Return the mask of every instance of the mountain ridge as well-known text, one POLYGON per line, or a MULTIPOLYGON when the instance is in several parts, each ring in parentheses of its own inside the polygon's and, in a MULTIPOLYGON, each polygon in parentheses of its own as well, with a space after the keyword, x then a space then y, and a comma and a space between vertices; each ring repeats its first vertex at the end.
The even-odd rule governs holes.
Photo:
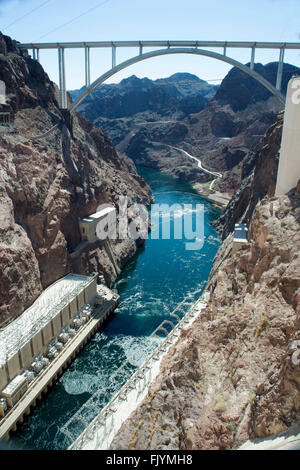
MULTIPOLYGON (((169 94, 168 100, 164 102, 161 96, 154 94, 147 98, 139 109, 133 106, 127 84, 137 83, 140 90, 149 83, 148 79, 141 79, 130 77, 114 87, 114 97, 110 98, 110 88, 102 88, 102 92, 105 97, 105 105, 109 112, 101 114, 97 102, 99 95, 95 94, 79 107, 79 111, 90 118, 96 125, 105 129, 119 150, 127 155, 137 164, 156 168, 193 184, 200 193, 210 198, 218 191, 228 199, 238 189, 244 178, 249 176, 254 167, 261 141, 269 126, 273 124, 282 106, 279 102, 269 91, 253 78, 237 68, 232 68, 222 81, 215 94, 203 104, 203 95, 194 96, 193 84, 201 82, 199 78, 190 74, 180 73, 161 80, 177 84, 171 90, 173 95, 169 94), (185 93, 184 87, 191 89, 181 103, 181 108, 174 108, 174 97, 181 82, 181 94, 185 93), (210 171, 222 173, 222 178, 216 178, 213 184, 213 176, 201 169, 195 160, 189 158, 185 152, 199 160, 204 168, 210 171), (151 106, 146 106, 151 100, 151 106), (185 83, 187 75, 189 80, 185 83)), ((256 62, 254 70, 275 85, 277 72, 278 61, 263 65, 256 62)), ((291 64, 284 64, 282 78, 282 91, 285 92, 288 81, 299 69, 291 64)), ((133 100, 137 101, 142 95, 135 95, 133 100)), ((152 88, 147 88, 148 93, 152 93, 152 88)))

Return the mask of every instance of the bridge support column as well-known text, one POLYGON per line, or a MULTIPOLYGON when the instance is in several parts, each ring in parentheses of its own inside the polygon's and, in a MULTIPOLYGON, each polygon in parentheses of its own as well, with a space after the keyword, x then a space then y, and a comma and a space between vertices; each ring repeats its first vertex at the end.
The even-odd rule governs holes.
POLYGON ((85 81, 86 87, 89 87, 90 85, 90 49, 89 47, 85 47, 85 81))
POLYGON ((116 46, 114 45, 112 45, 112 67, 113 69, 116 65, 116 46))
POLYGON ((59 77, 60 95, 60 104, 62 109, 66 109, 67 107, 67 96, 66 91, 65 70, 65 63, 64 52, 64 48, 60 47, 58 49, 59 73, 59 77))
POLYGON ((276 187, 275 196, 280 196, 285 194, 297 185, 300 178, 300 76, 293 78, 289 81, 287 93, 282 136, 279 163, 276 187))
POLYGON ((282 77, 283 68, 284 56, 285 49, 281 47, 280 51, 278 67, 276 85, 276 89, 280 91, 281 91, 282 77))
POLYGON ((255 54, 255 47, 252 47, 251 55, 251 59, 250 68, 252 70, 254 70, 255 54))
POLYGON ((32 50, 32 54, 33 60, 38 60, 39 62, 39 49, 33 48, 32 50))

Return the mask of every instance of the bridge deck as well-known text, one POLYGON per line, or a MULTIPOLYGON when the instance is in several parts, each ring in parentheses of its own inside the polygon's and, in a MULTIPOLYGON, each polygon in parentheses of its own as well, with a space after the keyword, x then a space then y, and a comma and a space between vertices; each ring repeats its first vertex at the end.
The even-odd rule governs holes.
POLYGON ((191 41, 163 40, 146 41, 140 40, 142 41, 101 41, 79 42, 64 42, 42 43, 22 43, 17 45, 22 49, 47 49, 68 48, 75 48, 98 47, 102 48, 111 47, 187 47, 203 47, 252 48, 275 49, 279 49, 283 48, 288 49, 300 49, 300 42, 258 42, 224 41, 199 41, 195 40, 191 41))

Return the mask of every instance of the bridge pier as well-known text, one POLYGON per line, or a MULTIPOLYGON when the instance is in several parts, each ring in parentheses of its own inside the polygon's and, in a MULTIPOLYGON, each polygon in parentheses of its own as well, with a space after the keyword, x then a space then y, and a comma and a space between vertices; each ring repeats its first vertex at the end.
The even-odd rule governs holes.
POLYGON ((87 47, 85 47, 85 81, 86 87, 90 86, 90 49, 87 45, 87 47))
POLYGON ((282 77, 283 68, 284 58, 284 54, 285 50, 283 46, 280 50, 279 60, 278 67, 276 85, 276 89, 280 91, 281 91, 282 77))
POLYGON ((112 67, 113 69, 116 65, 116 47, 113 43, 112 48, 112 67))
POLYGON ((39 49, 37 48, 33 48, 32 51, 32 56, 33 60, 35 60, 39 61, 39 49))
POLYGON ((60 105, 62 109, 66 109, 68 107, 67 104, 66 82, 65 77, 65 65, 64 48, 59 46, 58 51, 59 72, 59 76, 60 96, 60 105))
POLYGON ((255 58, 255 47, 256 46, 252 47, 251 55, 251 59, 250 68, 252 70, 254 70, 255 58))

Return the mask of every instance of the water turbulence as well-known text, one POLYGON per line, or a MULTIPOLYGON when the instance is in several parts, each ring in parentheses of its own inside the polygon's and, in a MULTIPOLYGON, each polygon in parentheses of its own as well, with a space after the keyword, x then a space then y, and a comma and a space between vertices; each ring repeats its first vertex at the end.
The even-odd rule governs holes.
MULTIPOLYGON (((53 388, 11 438, 9 445, 14 448, 27 449, 66 449, 78 436, 157 346, 162 338, 168 333, 188 309, 188 305, 184 304, 172 315, 172 311, 186 298, 192 302, 198 299, 203 291, 210 272, 215 254, 220 244, 220 240, 211 222, 219 216, 219 211, 199 195, 187 184, 152 169, 138 168, 139 172, 151 186, 157 204, 204 204, 204 246, 199 250, 186 250, 184 239, 174 239, 148 238, 144 247, 139 250, 122 271, 114 286, 120 296, 120 304, 103 330, 98 331, 53 388), (158 328, 163 321, 163 326, 158 328)), ((174 214, 175 218, 184 216, 184 212, 174 214)), ((164 216, 159 223, 164 224, 164 216)))

